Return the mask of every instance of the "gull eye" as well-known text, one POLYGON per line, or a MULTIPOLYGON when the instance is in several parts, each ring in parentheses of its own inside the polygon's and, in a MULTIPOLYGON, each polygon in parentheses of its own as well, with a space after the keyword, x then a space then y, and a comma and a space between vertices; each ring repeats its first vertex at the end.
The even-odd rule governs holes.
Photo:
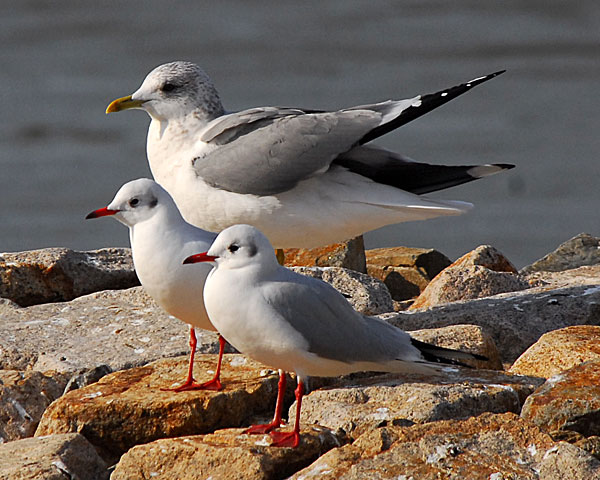
POLYGON ((231 244, 230 246, 229 244, 228 250, 233 253, 237 251, 239 248, 239 246, 235 244, 231 244))
POLYGON ((130 207, 135 208, 139 203, 139 199, 137 198, 133 198, 128 202, 130 207))
POLYGON ((166 82, 160 87, 161 91, 166 92, 170 92, 176 89, 178 87, 172 83, 168 82, 166 82))

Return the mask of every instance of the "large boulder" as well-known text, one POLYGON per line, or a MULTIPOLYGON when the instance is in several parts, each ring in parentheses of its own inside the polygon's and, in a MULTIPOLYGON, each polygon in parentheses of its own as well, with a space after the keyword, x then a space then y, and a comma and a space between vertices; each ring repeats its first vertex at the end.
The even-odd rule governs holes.
POLYGON ((497 294, 522 290, 530 286, 518 276, 515 267, 501 253, 491 246, 483 245, 464 255, 444 270, 433 279, 410 307, 411 310, 427 308, 442 304, 492 296, 497 294))
POLYGON ((555 250, 532 264, 525 267, 520 271, 523 273, 529 273, 539 271, 545 271, 556 272, 568 270, 580 267, 600 264, 600 238, 594 237, 586 233, 581 233, 563 243, 555 250))
POLYGON ((407 300, 417 296, 423 291, 430 281, 444 269, 450 265, 451 261, 444 255, 436 250, 430 249, 403 247, 394 247, 390 248, 379 248, 366 251, 367 273, 373 277, 383 281, 388 288, 394 300, 399 301, 407 300))
POLYGON ((300 266, 313 267, 337 267, 349 269, 364 273, 366 273, 366 266, 363 236, 359 236, 348 241, 310 249, 289 248, 283 250, 284 254, 284 265, 288 267, 300 266))
POLYGON ((124 248, 107 248, 94 251, 81 252, 63 248, 48 248, 44 249, 13 253, 2 253, 0 257, 0 296, 11 300, 22 306, 28 306, 41 303, 67 301, 94 292, 107 289, 122 289, 140 285, 133 267, 130 249, 124 248))

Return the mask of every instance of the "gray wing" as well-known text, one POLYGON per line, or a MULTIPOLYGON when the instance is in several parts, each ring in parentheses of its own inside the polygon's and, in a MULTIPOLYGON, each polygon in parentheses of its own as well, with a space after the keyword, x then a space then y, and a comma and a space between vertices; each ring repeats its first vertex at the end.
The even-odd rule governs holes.
POLYGON ((308 342, 309 351, 325 358, 346 362, 384 362, 394 360, 418 360, 422 358, 417 348, 412 346, 410 336, 401 330, 379 319, 362 315, 354 310, 342 295, 330 285, 316 279, 295 274, 291 276, 284 273, 284 278, 276 283, 276 287, 263 292, 266 299, 308 342))
POLYGON ((308 113, 297 109, 281 109, 271 107, 260 109, 252 109, 219 118, 209 124, 200 138, 205 142, 219 147, 193 159, 195 173, 211 186, 237 193, 261 195, 272 195, 289 190, 301 181, 326 170, 338 155, 351 149, 363 136, 381 123, 383 115, 377 111, 355 109, 333 112, 308 113))

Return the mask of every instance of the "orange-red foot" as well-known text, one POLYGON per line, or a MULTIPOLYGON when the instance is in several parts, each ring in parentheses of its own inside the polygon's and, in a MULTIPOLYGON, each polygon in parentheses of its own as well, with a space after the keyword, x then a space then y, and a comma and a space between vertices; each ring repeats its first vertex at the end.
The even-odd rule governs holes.
POLYGON ((170 391, 177 392, 197 390, 202 390, 219 391, 223 388, 221 382, 217 379, 213 379, 203 383, 198 383, 193 380, 190 382, 186 382, 178 387, 170 388, 161 388, 162 391, 170 391))
POLYGON ((298 432, 294 431, 289 432, 271 431, 269 434, 273 441, 270 446, 281 447, 286 447, 295 448, 298 446, 300 438, 298 432))
POLYGON ((285 424, 282 422, 272 422, 268 424, 261 424, 253 425, 247 429, 242 433, 246 434, 265 434, 271 432, 273 429, 278 428, 285 424))

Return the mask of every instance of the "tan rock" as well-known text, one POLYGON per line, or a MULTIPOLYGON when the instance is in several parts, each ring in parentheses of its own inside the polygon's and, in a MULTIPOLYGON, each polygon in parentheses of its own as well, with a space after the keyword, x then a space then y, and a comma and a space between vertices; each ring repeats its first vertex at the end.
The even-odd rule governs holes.
POLYGON ((594 360, 600 360, 600 326, 590 325, 583 325, 569 327, 549 332, 541 336, 539 340, 522 354, 515 362, 509 371, 513 373, 548 378, 583 362, 594 360))
MULTIPOLYGON (((99 382, 68 393, 50 405, 44 414, 36 432, 36 436, 60 433, 78 432, 84 435, 108 461, 113 461, 133 446, 162 438, 210 432, 218 428, 240 426, 248 416, 261 412, 272 412, 275 402, 278 377, 276 373, 241 355, 229 354, 224 356, 221 380, 225 389, 219 392, 195 391, 177 393, 159 390, 184 380, 187 369, 187 356, 157 361, 142 367, 113 373, 102 378, 99 382)), ((196 372, 205 372, 206 378, 196 375, 198 381, 208 380, 216 361, 216 355, 197 355, 196 372)))
POLYGON ((481 327, 477 325, 453 325, 446 327, 409 331, 412 337, 420 341, 446 348, 473 353, 485 356, 489 360, 464 360, 464 363, 478 369, 482 369, 503 370, 500 354, 492 337, 481 327))
POLYGON ((35 438, 29 438, 6 443, 0 445, 0 478, 4 480, 106 480, 108 476, 107 467, 103 460, 99 457, 92 445, 81 435, 75 433, 71 433, 35 438))
MULTIPOLYGON (((303 399, 301 418, 302 425, 316 424, 335 430, 341 429, 352 438, 356 438, 369 430, 379 426, 412 423, 423 423, 449 419, 455 419, 478 415, 484 412, 519 412, 526 397, 542 383, 543 379, 508 375, 490 370, 475 371, 463 368, 445 368, 438 376, 388 374, 359 378, 353 377, 341 379, 331 386, 313 391, 303 399)), ((295 412, 295 403, 289 409, 290 416, 295 412)))
POLYGON ((317 479, 322 480, 402 479, 427 480, 452 479, 487 480, 513 479, 576 480, 600 478, 600 463, 588 453, 571 445, 554 442, 550 436, 511 413, 499 414, 486 414, 460 421, 442 421, 407 427, 384 427, 367 432, 353 443, 328 452, 311 465, 289 478, 299 480, 317 479))
POLYGON ((63 301, 67 301, 79 296, 106 289, 122 289, 139 285, 133 266, 130 249, 120 248, 110 248, 86 252, 79 252, 64 248, 50 248, 14 253, 3 253, 0 257, 0 297, 8 298, 22 306, 28 306, 41 303, 63 301))
POLYGON ((569 432, 575 432, 587 437, 600 435, 600 360, 583 363, 550 378, 531 395, 527 399, 520 414, 522 418, 550 433, 557 438, 569 438, 569 432))
POLYGON ((4 370, 0 370, 0 443, 16 440, 27 437, 33 436, 44 411, 50 403, 61 396, 67 382, 64 376, 49 373, 46 375, 39 372, 28 371, 24 372, 4 370))
POLYGON ((348 241, 310 249, 302 249, 294 248, 284 249, 284 265, 288 267, 299 266, 314 267, 339 267, 354 270, 359 272, 366 273, 366 267, 363 237, 360 236, 348 241))
POLYGON ((311 428, 301 432, 300 445, 296 449, 269 447, 270 439, 269 435, 244 435, 242 429, 219 430, 212 434, 165 439, 134 447, 122 456, 110 480, 143 480, 152 478, 158 480, 204 480, 210 478, 214 480, 259 480, 282 479, 307 466, 328 450, 340 445, 339 440, 333 433, 321 428, 311 428))
POLYGON ((452 263, 447 257, 435 250, 405 247, 393 247, 368 250, 365 252, 367 261, 367 273, 373 277, 383 281, 388 288, 394 300, 402 301, 418 296, 432 279, 445 268, 452 263))
POLYGON ((459 301, 486 297, 502 293, 522 290, 529 287, 528 283, 518 277, 516 269, 503 255, 491 246, 481 246, 460 258, 434 278, 410 307, 410 310, 429 308, 438 305, 459 301))

